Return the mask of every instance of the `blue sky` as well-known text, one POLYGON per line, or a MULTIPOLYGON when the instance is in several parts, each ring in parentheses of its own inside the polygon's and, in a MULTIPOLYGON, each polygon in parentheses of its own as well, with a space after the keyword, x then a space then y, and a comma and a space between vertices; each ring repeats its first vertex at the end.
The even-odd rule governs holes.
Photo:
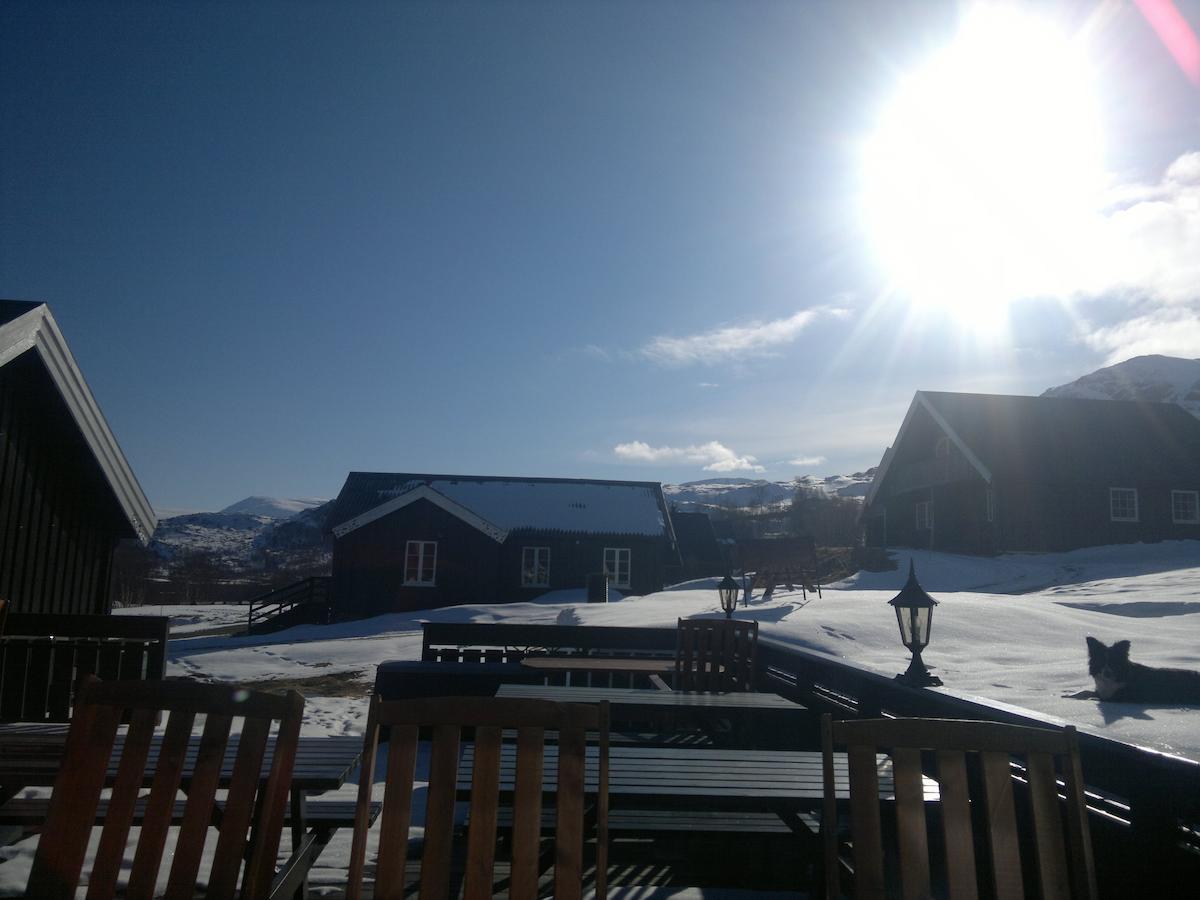
MULTIPOLYGON (((1112 273, 1004 301, 1004 328, 910 301, 881 260, 863 212, 863 149, 904 77, 953 40, 965 7, 958 3, 725 3, 100 4, 5 3, 0 21, 0 297, 47 300, 146 492, 157 508, 216 509, 249 494, 332 497, 350 469, 685 480, 724 474, 778 478, 859 470, 877 464, 915 389, 1035 393, 1141 351, 1200 357, 1200 155, 1200 93, 1134 6, 1069 4, 1054 10, 1063 30, 1088 30, 1109 180, 1105 226, 1141 251, 1112 273)), ((1200 3, 1179 3, 1183 19, 1200 27, 1200 3)))

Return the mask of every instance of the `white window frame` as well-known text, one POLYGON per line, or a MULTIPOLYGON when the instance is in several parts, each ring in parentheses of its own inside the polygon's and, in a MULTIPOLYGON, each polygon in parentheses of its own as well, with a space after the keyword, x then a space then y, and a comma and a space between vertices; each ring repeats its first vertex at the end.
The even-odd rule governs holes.
POLYGON ((631 548, 624 548, 604 547, 603 569, 609 582, 616 588, 629 588, 631 583, 631 548), (622 554, 625 562, 624 568, 625 572, 624 580, 620 580, 622 554), (612 554, 613 565, 610 569, 610 554, 612 554))
POLYGON ((1110 520, 1116 522, 1139 522, 1139 502, 1137 489, 1125 487, 1109 487, 1110 520), (1119 494, 1132 494, 1132 516, 1126 515, 1118 515, 1114 505, 1119 494))
POLYGON ((550 587, 550 548, 545 546, 523 546, 522 551, 521 574, 521 587, 550 587), (528 561, 532 554, 532 566, 528 561), (538 579, 539 574, 543 577, 538 579))
POLYGON ((410 540, 406 542, 404 561, 404 587, 431 587, 436 586, 437 541, 410 540), (411 555, 411 547, 417 545, 417 573, 410 573, 409 562, 411 555), (426 566, 429 552, 428 548, 432 548, 431 560, 428 564, 428 579, 422 577, 426 572, 426 566))
POLYGON ((1173 489, 1171 492, 1171 502, 1172 520, 1174 524, 1200 524, 1200 492, 1191 490, 1177 490, 1173 489), (1184 518, 1178 517, 1176 511, 1176 497, 1190 497, 1193 513, 1192 517, 1184 518))
POLYGON ((933 502, 929 500, 917 502, 914 507, 915 523, 916 529, 920 531, 933 529, 933 502))

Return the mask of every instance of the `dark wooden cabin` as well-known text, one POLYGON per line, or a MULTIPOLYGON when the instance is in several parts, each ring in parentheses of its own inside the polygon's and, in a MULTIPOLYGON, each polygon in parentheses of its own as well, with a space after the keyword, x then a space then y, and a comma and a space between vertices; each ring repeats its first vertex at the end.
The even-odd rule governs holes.
POLYGON ((723 552, 715 536, 712 523, 706 512, 681 512, 672 510, 671 519, 677 540, 682 564, 682 578, 686 580, 710 576, 726 575, 732 569, 729 554, 723 552))
POLYGON ((868 544, 875 546, 906 546, 979 554, 1007 551, 1062 551, 1081 547, 1171 539, 1200 539, 1200 421, 1176 404, 1064 398, 984 395, 917 391, 893 445, 885 454, 866 499, 863 514, 868 544))
POLYGON ((613 588, 623 594, 645 594, 661 589, 667 569, 678 571, 680 557, 660 483, 648 482, 351 472, 330 511, 326 530, 333 534, 332 603, 336 616, 353 617, 470 603, 526 601, 549 591, 585 587, 588 574, 606 572, 613 588))
POLYGON ((4 300, 0 302, 0 594, 16 613, 99 614, 110 612, 110 576, 114 548, 122 537, 148 541, 157 523, 153 512, 92 395, 47 305, 39 303, 4 300))

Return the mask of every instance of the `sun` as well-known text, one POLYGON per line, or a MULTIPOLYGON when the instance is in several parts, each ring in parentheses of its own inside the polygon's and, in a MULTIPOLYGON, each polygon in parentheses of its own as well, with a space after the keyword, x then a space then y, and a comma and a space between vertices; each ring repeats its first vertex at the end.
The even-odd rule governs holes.
POLYGON ((1006 318, 1010 302, 1022 297, 1058 295, 1068 290, 1086 259, 1103 187, 1101 132, 1092 74, 1080 39, 1068 36, 1049 23, 1011 6, 977 5, 968 11, 953 42, 901 81, 864 150, 864 211, 875 254, 894 288, 927 314, 948 314, 971 326, 993 327, 1006 318))

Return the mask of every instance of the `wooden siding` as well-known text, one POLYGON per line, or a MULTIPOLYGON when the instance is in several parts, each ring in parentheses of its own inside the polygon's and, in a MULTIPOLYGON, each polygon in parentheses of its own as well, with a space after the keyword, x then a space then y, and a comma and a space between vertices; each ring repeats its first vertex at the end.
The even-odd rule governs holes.
POLYGON ((35 355, 28 353, 0 369, 0 596, 9 600, 15 612, 106 614, 110 610, 109 585, 112 556, 118 539, 130 532, 117 503, 64 404, 35 355))
POLYGON ((662 589, 664 566, 670 564, 673 551, 664 539, 635 536, 575 535, 558 532, 521 531, 510 534, 503 545, 430 502, 421 500, 350 532, 333 543, 332 586, 335 615, 345 618, 469 603, 514 602, 533 599, 549 591, 585 587, 587 574, 602 571, 605 547, 628 548, 631 552, 631 587, 619 589, 624 594, 644 594, 662 589), (434 586, 404 586, 403 577, 405 546, 409 540, 438 541, 435 581, 434 586), (550 583, 548 587, 522 587, 521 582, 522 553, 525 546, 550 548, 550 583))

